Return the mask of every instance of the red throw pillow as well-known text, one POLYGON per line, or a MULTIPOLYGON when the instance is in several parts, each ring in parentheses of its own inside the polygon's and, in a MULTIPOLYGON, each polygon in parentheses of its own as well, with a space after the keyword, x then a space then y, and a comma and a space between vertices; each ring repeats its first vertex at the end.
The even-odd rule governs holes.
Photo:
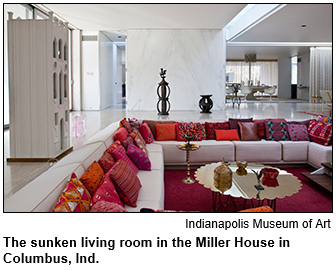
POLYGON ((163 141, 176 140, 176 124, 157 124, 155 125, 156 135, 156 140, 159 141, 163 141))
POLYGON ((133 138, 134 144, 148 155, 149 154, 147 149, 146 148, 146 143, 142 136, 141 135, 139 131, 140 130, 135 129, 131 132, 130 136, 133 138))
POLYGON ((240 139, 239 140, 238 130, 236 129, 232 130, 215 130, 216 136, 216 140, 218 141, 227 140, 231 140, 229 141, 235 140, 239 141, 240 139))
POLYGON ((97 161, 94 161, 80 179, 80 180, 85 186, 89 192, 91 196, 92 196, 98 187, 103 177, 104 173, 103 169, 101 167, 97 161))
POLYGON ((121 142, 127 139, 128 134, 127 130, 123 127, 121 127, 115 132, 114 137, 114 141, 120 140, 119 141, 121 142))
POLYGON ((150 128, 149 127, 147 123, 143 123, 139 128, 139 130, 142 136, 145 141, 146 144, 150 144, 153 143, 154 139, 153 135, 150 128))
POLYGON ((128 133, 131 133, 132 129, 129 123, 126 119, 126 118, 122 119, 120 122, 120 126, 125 128, 128 133))
POLYGON ((112 153, 117 147, 122 146, 122 143, 121 142, 117 140, 118 141, 116 141, 105 151, 107 152, 113 156, 112 153))
POLYGON ((131 168, 122 160, 118 160, 115 164, 111 169, 110 177, 114 184, 121 199, 128 205, 132 207, 136 207, 138 205, 136 204, 141 186, 140 181, 137 176, 131 168))
POLYGON ((104 173, 107 173, 112 166, 114 165, 115 161, 110 153, 106 150, 103 155, 99 160, 98 162, 102 169, 103 169, 104 173))
POLYGON ((200 125, 199 123, 195 123, 189 122, 191 123, 185 123, 177 122, 176 125, 176 133, 177 141, 187 141, 186 139, 181 136, 185 134, 189 135, 193 135, 195 136, 193 140, 194 141, 200 141, 202 140, 202 136, 201 132, 200 125))
POLYGON ((117 161, 121 159, 129 165, 135 173, 137 173, 139 169, 138 168, 131 160, 127 155, 126 152, 125 148, 123 146, 119 146, 112 152, 113 158, 117 161))
POLYGON ((119 205, 119 204, 111 202, 105 201, 98 201, 97 203, 93 205, 90 211, 91 212, 128 212, 124 207, 119 205))
POLYGON ((205 122, 206 135, 206 139, 211 140, 217 139, 216 138, 215 130, 226 130, 230 129, 230 127, 229 122, 219 122, 213 123, 205 122))
POLYGON ((308 127, 308 131, 310 140, 315 142, 319 144, 327 146, 332 144, 332 124, 327 125, 327 124, 320 122, 315 121, 317 120, 311 120, 308 127))

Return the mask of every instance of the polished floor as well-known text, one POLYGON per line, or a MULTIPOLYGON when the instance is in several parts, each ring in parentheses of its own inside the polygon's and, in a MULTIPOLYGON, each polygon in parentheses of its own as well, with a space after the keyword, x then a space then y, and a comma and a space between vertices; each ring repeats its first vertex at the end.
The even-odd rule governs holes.
MULTIPOLYGON (((71 118, 76 115, 86 115, 86 134, 82 137, 71 136, 71 144, 74 149, 78 148, 95 134, 110 124, 123 118, 151 119, 152 120, 160 119, 183 120, 189 121, 200 120, 220 120, 225 121, 229 118, 246 118, 253 117, 254 119, 273 118, 281 118, 298 120, 303 119, 310 119, 315 117, 308 114, 302 113, 302 111, 310 112, 311 104, 304 101, 294 100, 275 100, 272 102, 268 101, 242 102, 239 108, 231 103, 226 103, 226 109, 222 111, 214 111, 210 114, 203 114, 198 111, 170 111, 168 116, 159 116, 156 111, 127 111, 122 105, 106 109, 102 111, 91 111, 71 112, 71 118)), ((9 130, 4 130, 4 176, 3 193, 5 199, 10 196, 50 167, 49 163, 25 163, 7 162, 6 160, 9 156, 10 151, 9 138, 9 130)), ((322 104, 316 104, 314 110, 322 112, 322 104)), ((71 120, 71 130, 73 130, 73 125, 71 120)))

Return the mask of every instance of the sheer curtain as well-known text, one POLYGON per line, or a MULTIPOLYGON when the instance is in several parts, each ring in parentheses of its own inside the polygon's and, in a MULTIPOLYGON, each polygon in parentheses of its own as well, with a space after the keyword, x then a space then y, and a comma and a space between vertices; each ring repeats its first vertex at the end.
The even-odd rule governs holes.
POLYGON ((321 90, 332 90, 332 47, 311 47, 310 50, 310 98, 315 95, 319 95, 321 90))
MULTIPOLYGON (((261 84, 269 85, 273 86, 278 84, 278 62, 272 61, 265 61, 259 62, 251 63, 251 79, 254 85, 257 85, 259 81, 261 84)), ((234 82, 239 82, 245 85, 249 84, 248 83, 249 77, 249 63, 241 61, 226 61, 226 73, 234 72, 234 82)))

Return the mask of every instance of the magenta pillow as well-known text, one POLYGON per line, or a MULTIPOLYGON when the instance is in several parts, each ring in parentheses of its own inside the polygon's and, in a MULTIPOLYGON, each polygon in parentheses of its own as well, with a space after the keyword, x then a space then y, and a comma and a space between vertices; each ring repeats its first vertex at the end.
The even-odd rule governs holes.
POLYGON ((140 132, 140 133, 145 141, 146 144, 150 144, 153 143, 154 139, 153 135, 150 128, 149 127, 147 123, 143 123, 138 129, 140 132))
POLYGON ((95 204, 94 204, 90 211, 91 212, 127 212, 127 211, 124 207, 119 205, 119 204, 107 201, 99 201, 95 204))
POLYGON ((265 120, 266 140, 277 141, 283 141, 290 140, 289 135, 287 128, 287 124, 286 121, 281 121, 265 120))
POLYGON ((140 181, 137 176, 131 168, 124 161, 120 159, 115 164, 111 169, 110 178, 113 182, 121 199, 129 206, 136 207, 137 205, 136 203, 138 198, 141 185, 140 181))
POLYGON ((128 135, 127 139, 121 142, 125 149, 127 150, 129 144, 133 144, 134 146, 134 142, 133 138, 129 135, 128 135))
POLYGON ((288 124, 287 122, 287 127, 290 138, 293 141, 309 141, 309 138, 307 126, 306 125, 288 124))
POLYGON ((332 125, 328 125, 324 123, 320 122, 318 122, 315 120, 311 120, 308 127, 308 131, 310 140, 315 142, 319 144, 327 146, 332 144, 332 125))
POLYGON ((123 146, 119 146, 112 152, 113 158, 117 161, 119 161, 121 159, 130 166, 131 169, 136 173, 137 173, 139 169, 138 168, 131 160, 128 156, 127 156, 125 148, 123 146))
POLYGON ((127 155, 140 170, 145 170, 150 171, 151 169, 151 163, 147 154, 143 151, 134 145, 129 145, 127 151, 127 155))
POLYGON ((110 180, 111 170, 110 169, 104 176, 104 177, 99 186, 92 197, 90 203, 90 207, 91 207, 95 204, 100 201, 106 201, 116 203, 123 207, 124 206, 120 199, 115 187, 111 179, 110 180))
POLYGON ((121 127, 115 132, 114 137, 114 141, 119 141, 121 142, 127 139, 128 134, 127 130, 123 127, 121 127))

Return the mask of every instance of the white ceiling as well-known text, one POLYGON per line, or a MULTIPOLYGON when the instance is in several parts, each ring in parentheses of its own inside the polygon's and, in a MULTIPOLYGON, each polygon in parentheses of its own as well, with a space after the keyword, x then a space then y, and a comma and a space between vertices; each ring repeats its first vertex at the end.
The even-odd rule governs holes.
MULTIPOLYGON (((146 28, 155 29, 223 29, 247 4, 45 4, 40 6, 51 10, 77 28, 84 30, 98 30, 113 38, 119 35, 125 36, 128 29, 142 29, 146 28)), ((309 46, 315 42, 332 42, 332 4, 287 4, 286 6, 253 27, 233 40, 227 47, 227 59, 243 59, 245 53, 256 53, 258 59, 276 59, 284 57, 288 57, 309 51, 309 46), (232 46, 236 42, 267 42, 262 46, 232 46), (297 42, 292 46, 268 46, 270 42, 297 42), (307 28, 302 28, 301 24, 306 24, 307 28), (302 42, 311 42, 308 46, 302 42)))

